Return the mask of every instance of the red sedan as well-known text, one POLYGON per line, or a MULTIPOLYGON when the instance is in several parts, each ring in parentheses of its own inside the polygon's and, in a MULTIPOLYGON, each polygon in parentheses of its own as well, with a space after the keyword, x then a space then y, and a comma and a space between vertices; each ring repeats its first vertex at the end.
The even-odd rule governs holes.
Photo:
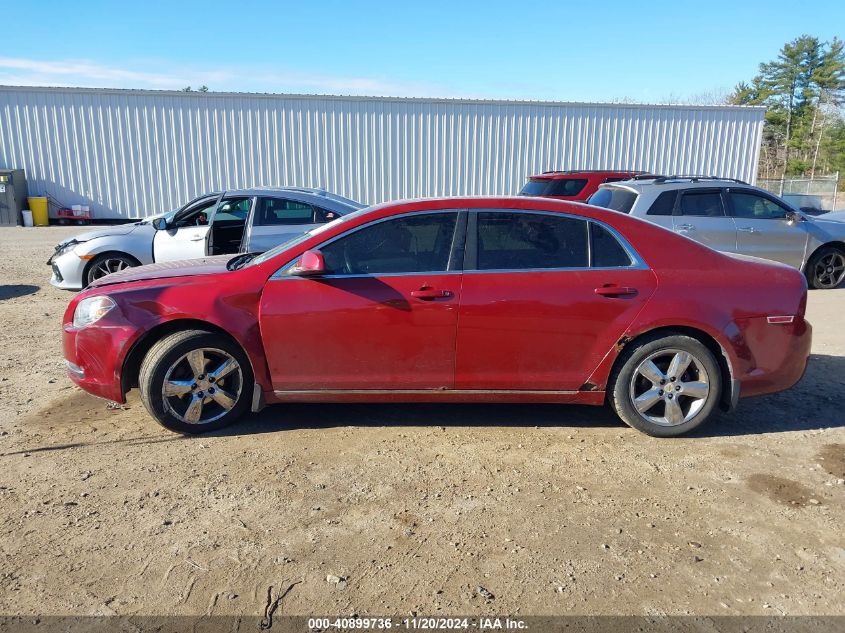
POLYGON ((69 304, 64 320, 64 350, 70 377, 87 392, 118 402, 136 385, 150 414, 168 429, 189 434, 217 429, 266 404, 294 402, 491 402, 609 404, 626 424, 655 436, 676 436, 698 426, 718 408, 732 410, 739 398, 789 389, 803 374, 810 349, 811 329, 805 319, 806 281, 798 270, 752 258, 725 255, 652 224, 614 212, 578 204, 526 197, 518 198, 459 198, 401 202, 363 209, 258 255, 225 256, 135 268, 101 278, 69 304))

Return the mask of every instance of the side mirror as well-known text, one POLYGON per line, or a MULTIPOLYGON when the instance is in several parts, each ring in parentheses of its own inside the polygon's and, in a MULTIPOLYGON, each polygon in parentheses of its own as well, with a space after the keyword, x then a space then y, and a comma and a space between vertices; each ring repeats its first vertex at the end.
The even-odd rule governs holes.
POLYGON ((167 222, 165 218, 161 217, 162 218, 157 218, 153 220, 152 225, 155 230, 167 230, 167 222))
POLYGON ((293 276, 308 277, 321 275, 325 273, 325 263, 323 254, 318 250, 308 250, 303 253, 299 260, 298 264, 289 270, 289 274, 293 276))
POLYGON ((790 226, 794 225, 799 222, 803 221, 805 219, 801 215, 797 213, 792 211, 788 211, 785 219, 790 226))

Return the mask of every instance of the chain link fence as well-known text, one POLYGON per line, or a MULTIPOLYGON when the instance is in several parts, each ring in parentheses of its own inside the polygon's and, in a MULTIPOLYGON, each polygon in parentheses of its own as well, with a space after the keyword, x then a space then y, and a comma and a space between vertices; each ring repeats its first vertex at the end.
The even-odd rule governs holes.
POLYGON ((794 207, 816 213, 836 210, 840 207, 845 207, 845 193, 837 192, 839 185, 839 172, 833 175, 807 178, 757 179, 757 185, 783 198, 794 207))

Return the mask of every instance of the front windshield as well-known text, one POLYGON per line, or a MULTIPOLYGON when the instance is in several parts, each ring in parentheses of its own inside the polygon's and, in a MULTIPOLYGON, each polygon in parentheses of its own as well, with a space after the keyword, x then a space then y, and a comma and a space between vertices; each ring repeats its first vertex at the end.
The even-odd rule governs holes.
POLYGON ((369 206, 338 218, 328 223, 322 225, 310 231, 298 235, 290 239, 259 255, 250 261, 246 266, 251 266, 260 264, 271 259, 280 253, 300 243, 333 227, 358 217, 369 210, 369 206))

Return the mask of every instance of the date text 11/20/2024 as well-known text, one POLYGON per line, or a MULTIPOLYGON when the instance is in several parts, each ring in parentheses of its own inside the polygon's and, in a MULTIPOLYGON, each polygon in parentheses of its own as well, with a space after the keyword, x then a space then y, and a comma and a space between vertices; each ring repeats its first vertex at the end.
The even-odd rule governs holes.
POLYGON ((308 618, 308 630, 352 630, 356 629, 371 630, 387 630, 391 629, 433 631, 438 630, 527 630, 528 626, 524 620, 507 617, 496 617, 465 618, 409 617, 404 618, 376 617, 371 618, 361 617, 333 618, 308 618))

